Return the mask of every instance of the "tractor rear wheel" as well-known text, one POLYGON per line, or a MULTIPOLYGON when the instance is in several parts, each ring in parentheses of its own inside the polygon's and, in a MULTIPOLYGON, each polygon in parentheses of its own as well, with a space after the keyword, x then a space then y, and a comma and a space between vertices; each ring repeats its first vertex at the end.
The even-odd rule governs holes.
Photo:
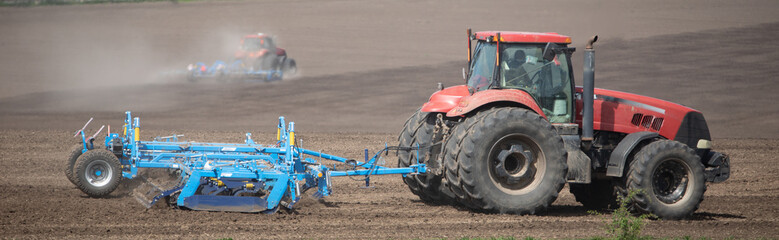
POLYGON ((65 163, 64 169, 65 175, 70 182, 74 184, 76 184, 76 178, 74 173, 73 172, 74 166, 79 156, 81 156, 83 148, 84 148, 83 144, 75 144, 69 149, 68 158, 65 163))
POLYGON ((637 191, 632 200, 636 208, 641 211, 651 213, 663 219, 680 219, 688 217, 699 207, 706 189, 704 174, 704 167, 699 157, 694 150, 682 143, 670 140, 659 140, 644 146, 636 155, 629 168, 626 184, 628 191, 637 191))
POLYGON ((277 56, 274 54, 266 54, 259 59, 258 60, 259 66, 259 70, 270 71, 274 71, 279 70, 279 62, 277 56))
MULTIPOLYGON (((443 133, 434 134, 435 124, 434 114, 418 111, 407 120, 398 138, 400 146, 416 147, 420 146, 420 150, 404 151, 398 151, 398 167, 407 167, 419 163, 423 163, 427 165, 429 171, 440 167, 430 163, 437 159, 441 150, 441 144, 439 143, 443 137, 443 133)), ((425 202, 439 204, 449 203, 453 196, 447 187, 442 185, 442 175, 431 172, 420 174, 408 174, 403 177, 403 180, 412 192, 425 202)))
POLYGON ((107 195, 114 191, 118 186, 122 178, 121 164, 117 157, 110 151, 103 149, 94 149, 86 152, 78 158, 74 167, 74 172, 76 179, 76 184, 79 189, 91 197, 102 197, 107 195))
POLYGON ((283 62, 282 69, 284 75, 293 76, 295 76, 297 73, 297 68, 295 60, 290 58, 285 58, 283 62))
POLYGON ((589 184, 585 184, 569 183, 569 190, 575 197, 576 201, 582 204, 586 209, 598 210, 609 209, 617 206, 616 203, 615 187, 611 180, 594 180, 589 184))
POLYGON ((567 156, 562 139, 555 131, 550 123, 534 112, 521 108, 505 107, 485 110, 459 124, 448 141, 445 161, 447 174, 446 178, 451 189, 462 204, 476 210, 518 214, 535 214, 544 210, 555 200, 566 181, 567 166, 566 161, 567 156), (456 145, 452 150, 448 147, 456 145))

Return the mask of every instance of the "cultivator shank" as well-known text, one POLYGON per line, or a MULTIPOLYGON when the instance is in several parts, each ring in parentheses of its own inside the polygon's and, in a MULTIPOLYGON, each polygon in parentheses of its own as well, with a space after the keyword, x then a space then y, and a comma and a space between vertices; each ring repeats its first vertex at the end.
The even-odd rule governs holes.
MULTIPOLYGON (((255 143, 248 132, 243 143, 203 143, 178 141, 179 135, 157 138, 153 141, 140 141, 140 120, 127 111, 122 135, 109 132, 105 140, 105 149, 85 145, 85 151, 107 151, 116 156, 121 167, 113 170, 117 178, 140 178, 138 170, 142 168, 168 169, 175 176, 174 180, 164 183, 145 179, 144 183, 133 191, 133 196, 147 207, 153 206, 157 201, 167 198, 171 204, 177 207, 198 210, 273 213, 281 206, 291 209, 305 191, 315 189, 314 197, 328 196, 331 192, 331 177, 342 176, 363 176, 367 184, 371 175, 425 173, 425 164, 416 164, 403 168, 390 168, 377 165, 383 154, 390 150, 412 151, 416 148, 386 147, 370 157, 366 149, 365 162, 357 161, 301 148, 296 145, 294 123, 286 124, 283 117, 279 118, 276 143, 271 145, 263 145, 255 143), (311 157, 348 164, 350 170, 338 171, 327 167, 311 157)), ((91 196, 102 196, 89 192, 102 187, 81 182, 76 185, 91 196)), ((77 162, 87 162, 76 166, 87 165, 91 161, 108 162, 112 160, 85 159, 96 154, 83 154, 77 162)), ((94 176, 104 174, 96 168, 79 171, 94 176)), ((105 195, 114 189, 108 189, 105 195)))

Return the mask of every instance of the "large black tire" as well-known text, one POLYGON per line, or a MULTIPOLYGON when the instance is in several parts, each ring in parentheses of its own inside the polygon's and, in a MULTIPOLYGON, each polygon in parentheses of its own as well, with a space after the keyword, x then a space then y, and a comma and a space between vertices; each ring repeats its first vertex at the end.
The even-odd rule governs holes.
POLYGON ((704 167, 699 157, 694 150, 682 143, 670 140, 659 140, 644 146, 636 155, 630 166, 626 183, 628 191, 636 191, 637 193, 632 200, 637 210, 653 214, 664 219, 680 219, 688 217, 699 207, 706 189, 704 174, 704 167))
POLYGON ((279 70, 279 61, 278 57, 274 54, 267 54, 258 59, 260 68, 259 69, 267 71, 274 70, 279 70))
POLYGON ((298 70, 297 67, 295 60, 291 58, 285 58, 282 66, 282 70, 285 76, 287 76, 291 77, 296 75, 298 70))
POLYGON ((478 113, 470 117, 460 124, 454 126, 448 139, 444 144, 445 151, 444 154, 444 179, 447 183, 448 187, 455 197, 455 201, 473 210, 481 210, 481 208, 470 203, 463 189, 459 176, 459 163, 457 157, 460 152, 460 144, 465 136, 470 130, 474 124, 479 122, 485 116, 484 112, 478 112, 478 113))
POLYGON ((79 143, 81 144, 76 144, 74 145, 69 149, 68 156, 64 165, 64 169, 65 175, 70 182, 75 185, 77 180, 76 181, 75 174, 74 175, 73 172, 74 166, 78 158, 78 157, 82 155, 83 145, 83 144, 79 143))
MULTIPOLYGON (((441 144, 430 146, 440 141, 443 137, 443 133, 437 133, 434 139, 435 118, 433 114, 418 111, 407 120, 398 138, 400 146, 416 147, 418 143, 422 148, 418 151, 398 151, 398 167, 407 167, 418 162, 426 164, 429 170, 438 168, 440 170, 440 166, 431 165, 430 160, 435 160, 438 156, 441 150, 441 144)), ((430 172, 422 174, 408 174, 402 179, 412 192, 425 202, 437 204, 445 204, 451 202, 453 196, 447 187, 442 184, 442 175, 430 172)))
POLYGON ((114 191, 118 186, 122 178, 121 164, 117 157, 110 151, 103 149, 94 149, 86 152, 78 158, 74 167, 74 172, 76 175, 76 186, 83 192, 92 197, 102 197, 107 195, 114 191))
POLYGON ((585 208, 593 210, 599 210, 615 208, 617 207, 615 187, 611 180, 601 180, 597 179, 588 184, 569 183, 569 190, 575 197, 576 201, 582 204, 585 208))
POLYGON ((534 112, 522 108, 506 107, 485 110, 474 115, 455 127, 454 132, 447 142, 445 159, 446 171, 446 180, 460 203, 475 210, 517 214, 536 214, 542 212, 555 200, 566 181, 567 168, 566 161, 567 155, 562 138, 556 133, 551 124, 534 112))

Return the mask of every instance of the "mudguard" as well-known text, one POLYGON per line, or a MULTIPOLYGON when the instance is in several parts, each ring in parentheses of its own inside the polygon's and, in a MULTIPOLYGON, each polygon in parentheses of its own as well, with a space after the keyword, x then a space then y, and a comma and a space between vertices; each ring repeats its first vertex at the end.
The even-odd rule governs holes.
POLYGON ((540 115, 545 119, 547 118, 532 96, 525 91, 513 89, 490 89, 475 93, 472 95, 463 97, 456 106, 447 112, 447 117, 452 117, 464 115, 484 105, 497 102, 504 102, 517 103, 525 106, 540 115))
POLYGON ((286 52, 285 49, 280 48, 276 48, 276 55, 281 56, 286 56, 286 52))
POLYGON ((468 88, 466 85, 458 85, 443 89, 432 94, 428 101, 424 104, 421 109, 422 112, 447 112, 456 107, 460 100, 462 98, 469 95, 468 88))
POLYGON ((660 135, 655 132, 637 132, 629 134, 624 138, 623 138, 611 154, 609 161, 607 165, 607 176, 616 177, 622 177, 624 169, 625 164, 628 156, 639 143, 645 140, 658 137, 660 135))

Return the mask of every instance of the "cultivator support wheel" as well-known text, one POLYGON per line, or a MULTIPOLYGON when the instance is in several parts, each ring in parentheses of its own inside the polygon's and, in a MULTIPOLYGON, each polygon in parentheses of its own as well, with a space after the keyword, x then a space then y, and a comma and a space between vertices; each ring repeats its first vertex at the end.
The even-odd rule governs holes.
POLYGON ((116 156, 110 151, 103 149, 94 149, 86 152, 79 157, 74 167, 76 178, 76 185, 85 193, 92 197, 103 197, 114 191, 118 186, 122 178, 121 169, 121 164, 116 156))

